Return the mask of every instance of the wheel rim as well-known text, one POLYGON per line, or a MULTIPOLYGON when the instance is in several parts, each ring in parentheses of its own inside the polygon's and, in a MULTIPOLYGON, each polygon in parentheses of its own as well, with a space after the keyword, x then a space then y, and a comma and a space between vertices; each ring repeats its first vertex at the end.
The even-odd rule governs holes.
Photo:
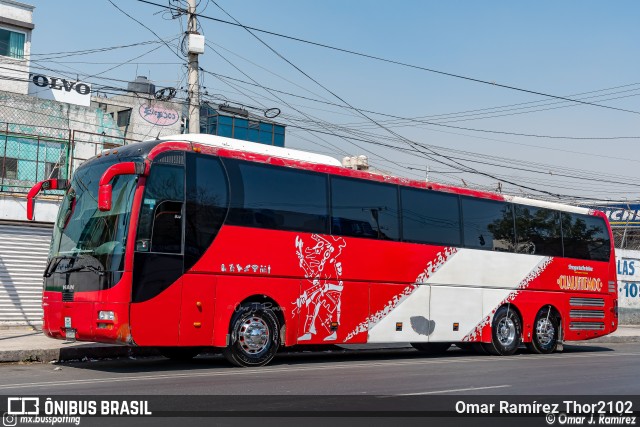
POLYGON ((241 348, 248 354, 256 354, 261 352, 267 348, 269 344, 269 328, 266 322, 261 317, 253 316, 243 321, 239 331, 239 338, 238 338, 241 348))
POLYGON ((516 328, 515 324, 511 318, 505 317, 498 322, 496 330, 496 334, 499 342, 502 346, 508 347, 514 343, 516 336, 516 328))
POLYGON ((546 347, 552 344, 555 337, 555 328, 551 320, 546 318, 541 318, 543 319, 539 319, 536 325, 536 336, 538 341, 542 346, 546 347))

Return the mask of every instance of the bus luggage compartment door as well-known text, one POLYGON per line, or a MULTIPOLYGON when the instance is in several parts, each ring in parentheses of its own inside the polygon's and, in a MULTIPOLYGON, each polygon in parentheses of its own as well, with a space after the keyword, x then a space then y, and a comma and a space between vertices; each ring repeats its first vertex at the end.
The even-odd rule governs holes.
POLYGON ((215 286, 216 278, 210 275, 202 274, 185 274, 183 278, 179 340, 179 345, 184 346, 211 346, 213 343, 213 329, 215 298, 215 286))
POLYGON ((430 342, 460 342, 469 334, 473 332, 476 327, 483 319, 483 289, 470 287, 432 286, 431 289, 430 310, 431 316, 435 323, 434 331, 429 338, 430 342))

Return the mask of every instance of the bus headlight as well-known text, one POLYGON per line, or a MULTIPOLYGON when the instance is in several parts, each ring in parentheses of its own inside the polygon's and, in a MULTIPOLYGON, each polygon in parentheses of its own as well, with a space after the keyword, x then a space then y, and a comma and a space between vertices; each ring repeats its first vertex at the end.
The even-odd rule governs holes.
POLYGON ((113 311, 99 311, 99 312, 98 316, 99 320, 108 320, 113 321, 115 316, 113 311))

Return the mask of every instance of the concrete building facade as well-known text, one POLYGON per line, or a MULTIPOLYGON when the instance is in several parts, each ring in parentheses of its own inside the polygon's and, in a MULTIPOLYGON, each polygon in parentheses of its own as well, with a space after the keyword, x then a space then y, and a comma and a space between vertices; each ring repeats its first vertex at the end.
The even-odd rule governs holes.
POLYGON ((21 94, 27 94, 28 90, 29 68, 29 61, 31 49, 31 35, 34 28, 33 15, 34 6, 12 0, 0 0, 0 73, 3 77, 0 81, 0 91, 11 91, 21 94))
POLYGON ((164 99, 157 99, 155 85, 144 76, 139 76, 128 84, 128 91, 120 95, 105 97, 94 96, 91 100, 91 105, 101 109, 112 117, 121 133, 125 138, 138 141, 157 138, 164 136, 183 133, 184 127, 184 114, 183 101, 175 100, 169 96, 165 96, 164 99))

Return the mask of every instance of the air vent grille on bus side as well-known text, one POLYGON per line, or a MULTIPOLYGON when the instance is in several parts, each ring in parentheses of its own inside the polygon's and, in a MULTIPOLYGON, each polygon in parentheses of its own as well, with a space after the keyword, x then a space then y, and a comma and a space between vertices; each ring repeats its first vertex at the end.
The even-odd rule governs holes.
POLYGON ((604 307, 605 304, 604 299, 600 298, 573 297, 570 300, 570 306, 585 306, 600 307, 604 307))
POLYGON ((575 309, 570 311, 570 317, 576 319, 592 318, 596 318, 603 319, 605 316, 604 311, 600 310, 583 310, 575 309))
POLYGON ((571 322, 570 325, 570 329, 573 330, 604 330, 605 326, 603 322, 571 322))
POLYGON ((74 292, 67 292, 63 291, 62 294, 62 301, 65 302, 73 302, 74 298, 74 292))
POLYGON ((176 152, 178 153, 165 154, 158 157, 155 162, 160 164, 183 165, 185 164, 184 152, 176 152))

